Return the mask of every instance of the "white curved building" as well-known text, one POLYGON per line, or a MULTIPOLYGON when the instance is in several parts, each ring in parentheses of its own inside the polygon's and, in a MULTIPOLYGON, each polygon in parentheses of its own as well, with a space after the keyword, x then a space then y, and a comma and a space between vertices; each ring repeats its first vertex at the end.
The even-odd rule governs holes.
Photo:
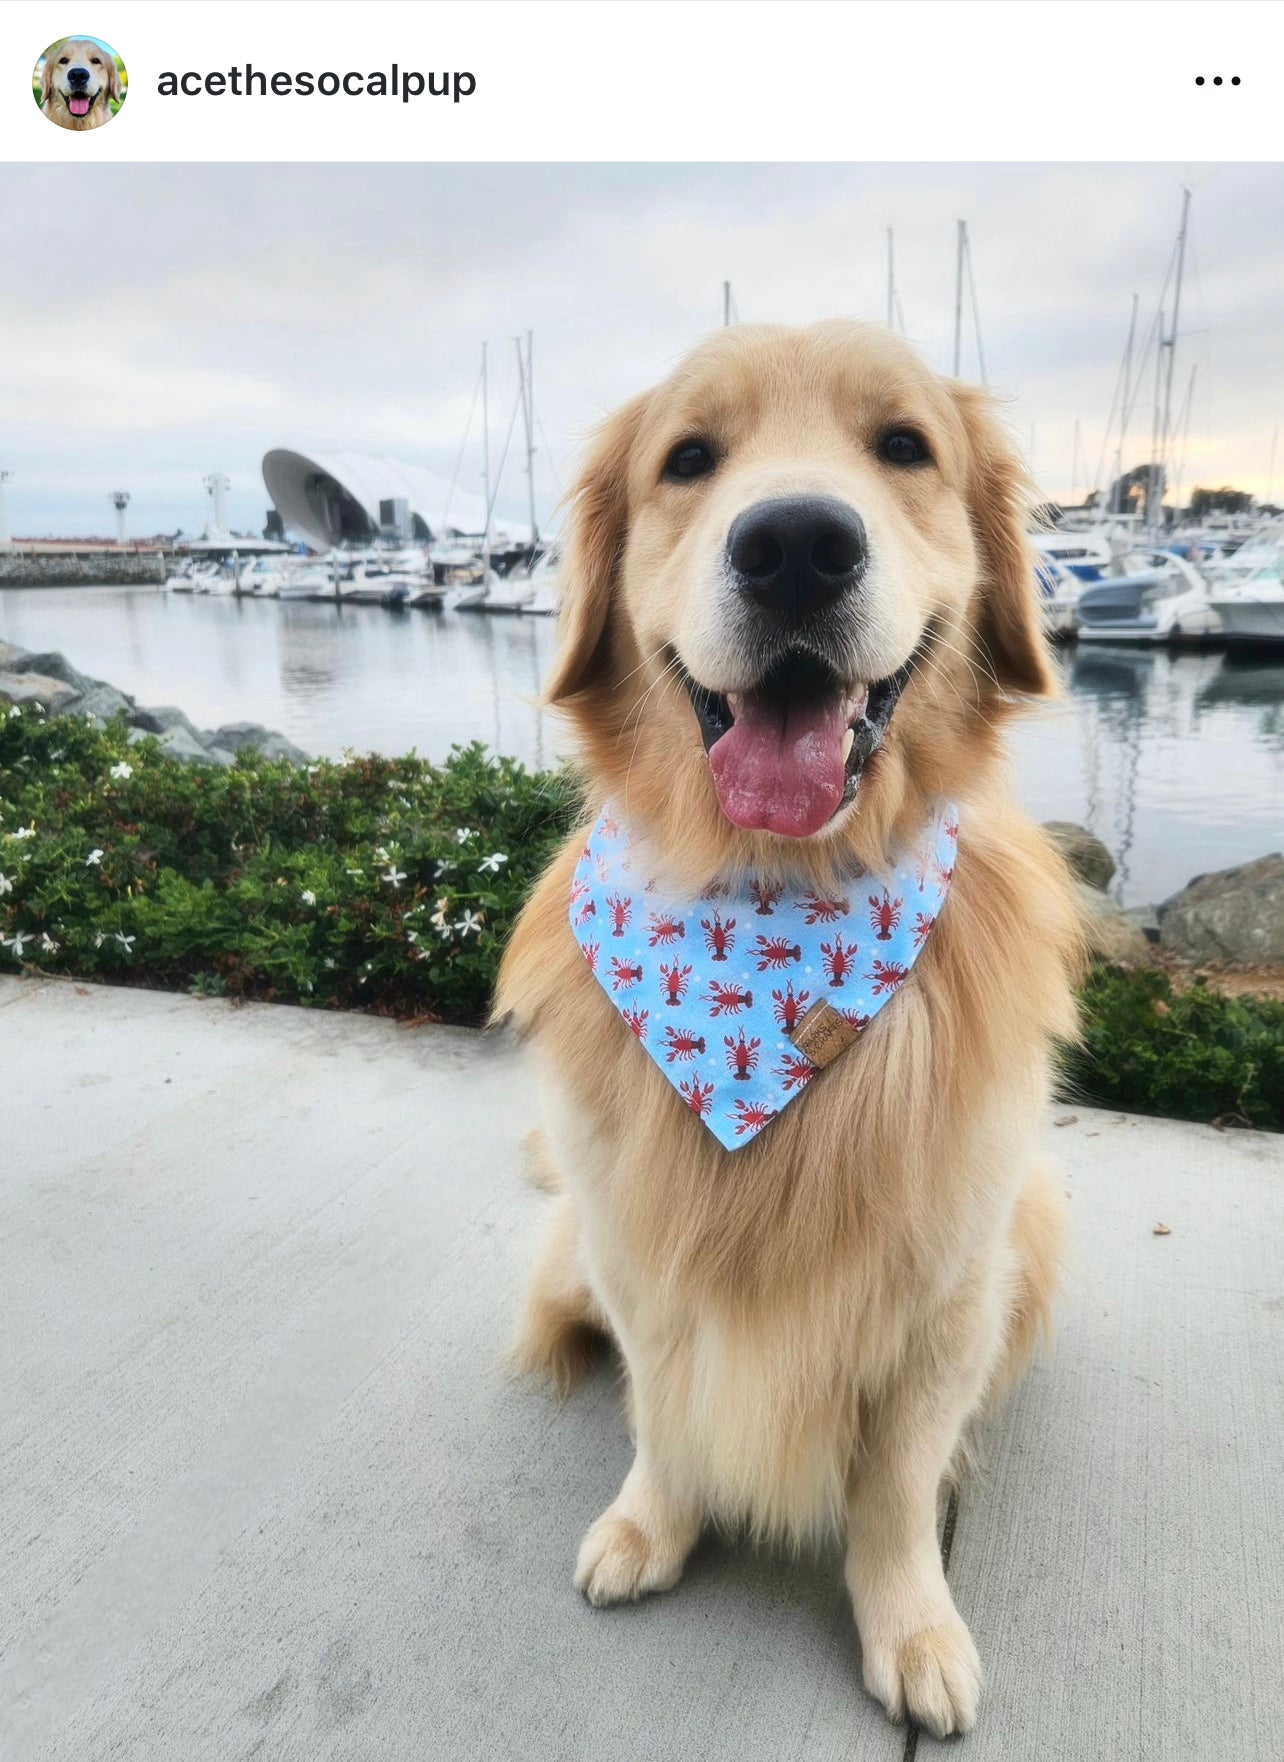
MULTIPOLYGON (((380 533, 380 502, 401 499, 410 505, 414 539, 425 542, 462 534, 481 534, 486 520, 483 497, 456 488, 430 471, 392 459, 349 452, 317 453, 280 448, 266 452, 261 466, 267 491, 285 526, 314 550, 327 550, 336 545, 365 543, 380 533)), ((521 523, 491 520, 492 537, 518 545, 530 543, 529 528, 521 523)))

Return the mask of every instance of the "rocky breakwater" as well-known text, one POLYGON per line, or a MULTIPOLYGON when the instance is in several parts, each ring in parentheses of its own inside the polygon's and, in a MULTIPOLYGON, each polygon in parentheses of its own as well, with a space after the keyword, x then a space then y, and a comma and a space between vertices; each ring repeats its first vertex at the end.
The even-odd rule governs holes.
POLYGON ((123 713, 133 742, 153 735, 173 756, 189 761, 231 765, 238 751, 249 747, 270 757, 302 762, 310 756, 280 734, 250 722, 231 723, 211 730, 199 728, 175 706, 144 707, 113 685, 80 672, 58 651, 31 652, 0 641, 0 704, 40 704, 49 715, 85 715, 100 725, 123 713))
POLYGON ((1075 872, 1090 950, 1095 959, 1118 962, 1284 968, 1284 856, 1277 852, 1231 868, 1198 876, 1179 891, 1158 904, 1127 908, 1119 906, 1107 893, 1116 865, 1108 848, 1084 828, 1069 822, 1048 822, 1045 827, 1075 872))

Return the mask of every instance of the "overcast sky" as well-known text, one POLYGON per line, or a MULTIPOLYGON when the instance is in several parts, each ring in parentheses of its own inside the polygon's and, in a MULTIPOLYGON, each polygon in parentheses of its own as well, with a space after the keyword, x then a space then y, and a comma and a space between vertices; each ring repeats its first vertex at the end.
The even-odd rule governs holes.
MULTIPOLYGON (((1265 494, 1274 426, 1284 421, 1284 166, 1072 166, 132 166, 8 165, 0 197, 8 270, 0 287, 0 465, 15 472, 7 491, 14 534, 111 532, 110 489, 130 489, 132 533, 199 527, 207 512, 200 478, 217 467, 232 476, 232 524, 258 531, 267 503, 258 463, 272 445, 385 452, 454 476, 484 338, 492 345, 492 440, 497 455, 515 402, 514 335, 534 330, 540 518, 545 518, 584 431, 611 405, 653 379, 721 315, 722 281, 730 278, 740 318, 800 322, 839 313, 883 319, 886 305, 886 227, 895 228, 898 286, 907 334, 937 366, 950 366, 956 218, 968 220, 988 378, 1004 394, 1046 493, 1065 497, 1109 476, 1096 468, 1135 291, 1148 324, 1170 259, 1184 180, 1194 191, 1175 401, 1197 366, 1185 484, 1229 482, 1265 494), (1087 464, 1071 473, 1076 418, 1087 464)), ((1146 457, 1152 399, 1145 394, 1124 463, 1146 457)), ((499 511, 519 515, 525 492, 511 459, 499 511)), ((481 451, 474 432, 459 482, 480 489, 481 451)), ((975 378, 978 360, 969 326, 962 367, 975 378)), ((1284 443, 1273 487, 1284 492, 1284 443)))

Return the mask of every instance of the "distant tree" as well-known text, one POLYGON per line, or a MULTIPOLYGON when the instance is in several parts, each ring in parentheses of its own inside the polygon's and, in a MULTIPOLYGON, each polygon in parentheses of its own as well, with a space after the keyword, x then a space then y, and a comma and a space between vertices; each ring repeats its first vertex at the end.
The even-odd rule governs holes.
POLYGON ((1253 505, 1253 497, 1248 493, 1229 486, 1218 488, 1195 488, 1191 493, 1189 509, 1190 516, 1194 519, 1201 519, 1212 513, 1240 513, 1250 511, 1253 505))
POLYGON ((1134 467, 1112 483, 1107 502, 1108 511, 1145 513, 1147 497, 1150 493, 1153 473, 1157 498, 1160 502, 1167 485, 1164 467, 1147 462, 1134 467))

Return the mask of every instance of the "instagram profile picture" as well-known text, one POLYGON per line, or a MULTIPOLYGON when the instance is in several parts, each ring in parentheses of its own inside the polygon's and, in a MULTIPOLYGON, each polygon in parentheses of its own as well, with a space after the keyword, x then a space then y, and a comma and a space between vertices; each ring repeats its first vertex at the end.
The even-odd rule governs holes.
POLYGON ((57 127, 77 132, 101 127, 111 121, 124 102, 129 81, 124 63, 107 42, 91 36, 60 38, 46 48, 33 70, 33 95, 44 117, 57 127))

